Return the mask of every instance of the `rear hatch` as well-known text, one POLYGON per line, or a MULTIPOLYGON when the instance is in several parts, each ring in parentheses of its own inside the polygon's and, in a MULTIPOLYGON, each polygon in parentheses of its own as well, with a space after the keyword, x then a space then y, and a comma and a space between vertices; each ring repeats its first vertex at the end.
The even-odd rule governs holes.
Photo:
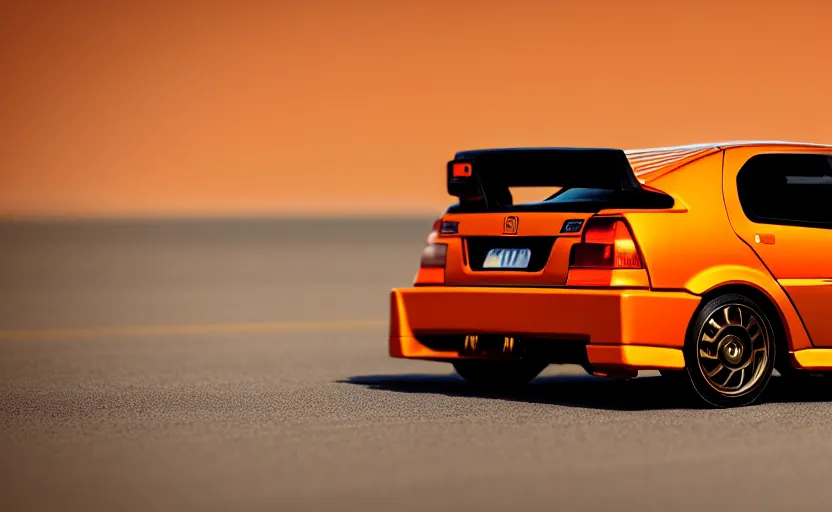
POLYGON ((566 283, 573 244, 580 242, 587 219, 600 211, 612 209, 664 209, 673 207, 673 199, 663 193, 641 187, 623 151, 611 149, 534 148, 473 151, 458 153, 447 169, 448 193, 459 198, 459 203, 449 208, 443 217, 440 237, 447 246, 444 281, 446 285, 562 286, 566 283), (530 202, 519 199, 532 194, 530 202))

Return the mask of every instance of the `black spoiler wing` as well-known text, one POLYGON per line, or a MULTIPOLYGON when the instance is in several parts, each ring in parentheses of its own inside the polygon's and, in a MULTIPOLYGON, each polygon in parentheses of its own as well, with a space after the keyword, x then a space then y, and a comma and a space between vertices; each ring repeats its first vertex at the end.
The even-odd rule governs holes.
POLYGON ((465 202, 502 203, 506 198, 510 198, 509 187, 593 188, 636 192, 642 188, 623 150, 617 149, 570 148, 514 148, 510 149, 490 149, 458 152, 447 166, 447 192, 465 202))

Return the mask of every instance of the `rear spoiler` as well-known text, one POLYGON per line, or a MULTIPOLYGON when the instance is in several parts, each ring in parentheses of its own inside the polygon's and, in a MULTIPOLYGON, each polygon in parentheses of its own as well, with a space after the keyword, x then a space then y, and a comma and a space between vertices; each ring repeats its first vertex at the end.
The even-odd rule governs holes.
POLYGON ((509 187, 593 188, 636 192, 642 189, 623 149, 561 148, 517 148, 512 149, 490 149, 459 152, 447 165, 447 189, 449 194, 459 198, 461 202, 484 202, 487 206, 511 203, 509 187))

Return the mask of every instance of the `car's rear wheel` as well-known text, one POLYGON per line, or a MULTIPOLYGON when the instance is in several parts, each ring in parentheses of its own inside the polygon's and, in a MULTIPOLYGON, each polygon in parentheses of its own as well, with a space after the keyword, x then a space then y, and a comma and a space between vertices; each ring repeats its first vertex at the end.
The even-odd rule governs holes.
POLYGON ((719 407, 734 407, 748 405, 755 402, 765 390, 773 371, 775 359, 775 340, 771 322, 763 310, 751 298, 738 294, 729 294, 714 298, 706 303, 692 323, 688 331, 685 348, 685 358, 687 375, 695 391, 708 404, 719 407))
POLYGON ((460 360, 453 362, 454 369, 459 376, 469 383, 477 387, 493 389, 500 389, 518 387, 527 384, 536 377, 548 366, 548 362, 527 360, 506 361, 469 359, 471 360, 460 360))

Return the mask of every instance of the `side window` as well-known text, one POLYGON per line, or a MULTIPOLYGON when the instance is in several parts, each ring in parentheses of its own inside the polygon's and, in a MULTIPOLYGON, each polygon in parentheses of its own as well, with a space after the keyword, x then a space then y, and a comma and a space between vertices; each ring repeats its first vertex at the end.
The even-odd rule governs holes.
POLYGON ((832 158, 828 155, 806 154, 761 154, 750 158, 738 173, 737 180, 738 193, 742 208, 747 217, 754 222, 768 224, 789 225, 832 229, 832 158))

